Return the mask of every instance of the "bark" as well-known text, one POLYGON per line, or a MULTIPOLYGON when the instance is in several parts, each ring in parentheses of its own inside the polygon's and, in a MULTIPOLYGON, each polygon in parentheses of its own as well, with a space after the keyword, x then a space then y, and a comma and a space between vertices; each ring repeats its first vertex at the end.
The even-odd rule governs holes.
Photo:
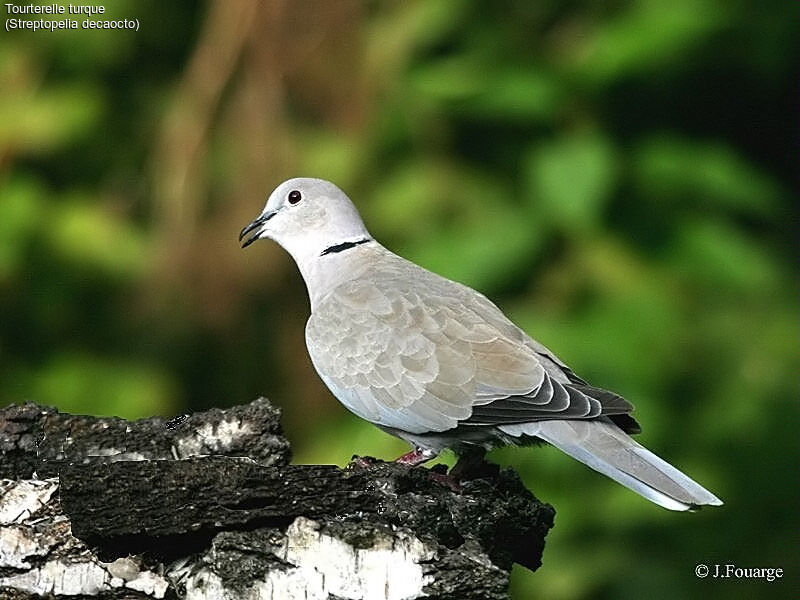
POLYGON ((530 495, 513 471, 488 467, 456 488, 439 473, 380 461, 349 469, 320 465, 289 465, 288 443, 280 434, 279 412, 261 398, 246 406, 195 414, 168 428, 161 418, 133 422, 58 414, 54 409, 29 404, 0 410, 0 539, 0 598, 54 597, 59 598, 155 598, 309 600, 438 598, 457 600, 507 598, 509 572, 514 561, 534 570, 539 566, 546 533, 553 523, 554 510, 530 495))

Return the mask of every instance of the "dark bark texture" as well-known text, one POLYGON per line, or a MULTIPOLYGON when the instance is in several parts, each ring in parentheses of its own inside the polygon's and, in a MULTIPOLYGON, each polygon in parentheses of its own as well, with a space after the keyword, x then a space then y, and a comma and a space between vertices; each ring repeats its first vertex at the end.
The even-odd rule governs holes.
POLYGON ((289 465, 289 447, 280 430, 278 411, 262 398, 248 405, 196 414, 168 424, 160 417, 137 421, 65 415, 49 408, 29 404, 0 409, 0 598, 213 598, 314 599, 430 598, 468 600, 506 599, 510 568, 515 562, 534 570, 540 565, 545 535, 553 523, 554 509, 533 497, 513 471, 489 466, 456 487, 439 473, 380 461, 347 469, 320 465, 289 465))

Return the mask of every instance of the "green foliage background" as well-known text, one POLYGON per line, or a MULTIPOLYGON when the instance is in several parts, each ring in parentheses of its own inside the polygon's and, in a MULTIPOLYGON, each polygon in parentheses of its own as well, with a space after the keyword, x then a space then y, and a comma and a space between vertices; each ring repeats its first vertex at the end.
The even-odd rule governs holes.
POLYGON ((141 31, 4 32, 0 37, 0 404, 33 400, 71 411, 133 418, 242 403, 263 393, 285 409, 285 428, 300 462, 347 462, 353 452, 392 458, 404 445, 345 412, 314 375, 304 348, 305 288, 290 259, 268 242, 240 251, 236 233, 259 212, 270 190, 287 176, 308 175, 334 180, 355 199, 374 235, 398 253, 484 292, 587 379, 631 398, 644 428, 641 440, 724 498, 724 508, 685 515, 661 510, 551 449, 496 451, 495 460, 518 467, 530 488, 559 511, 539 573, 514 572, 514 598, 721 598, 794 597, 797 589, 797 364, 794 91, 797 22, 787 3, 732 0, 514 1, 439 0, 382 2, 243 1, 173 2, 118 0, 106 7, 111 18, 139 18, 141 31), (698 580, 692 572, 700 562, 785 568, 786 578, 776 583, 698 580))

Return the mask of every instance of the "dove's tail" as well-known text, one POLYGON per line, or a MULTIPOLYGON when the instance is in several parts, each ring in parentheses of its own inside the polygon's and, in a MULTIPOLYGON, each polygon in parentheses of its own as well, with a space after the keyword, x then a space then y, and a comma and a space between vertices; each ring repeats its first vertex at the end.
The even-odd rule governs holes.
POLYGON ((578 420, 553 420, 501 427, 507 433, 516 436, 520 434, 539 437, 592 468, 604 474, 653 502, 670 510, 691 510, 703 505, 721 505, 722 501, 689 477, 633 440, 614 424, 605 420, 582 421, 578 420))

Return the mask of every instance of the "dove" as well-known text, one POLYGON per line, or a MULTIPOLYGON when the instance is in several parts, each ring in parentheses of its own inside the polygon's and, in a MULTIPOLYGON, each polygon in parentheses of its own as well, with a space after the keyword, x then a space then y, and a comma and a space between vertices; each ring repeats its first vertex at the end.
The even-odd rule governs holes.
POLYGON ((281 184, 272 192, 261 214, 241 231, 239 238, 243 248, 264 237, 279 243, 295 261, 307 287, 311 312, 305 331, 307 349, 315 370, 334 396, 351 412, 409 443, 413 449, 397 461, 416 466, 432 459, 447 448, 465 458, 504 445, 525 446, 545 442, 657 504, 670 510, 693 510, 705 505, 722 505, 721 501, 698 483, 629 437, 640 430, 629 402, 617 394, 587 383, 546 347, 529 336, 481 293, 427 270, 391 252, 371 236, 352 201, 335 184, 316 178, 293 178, 281 184))

